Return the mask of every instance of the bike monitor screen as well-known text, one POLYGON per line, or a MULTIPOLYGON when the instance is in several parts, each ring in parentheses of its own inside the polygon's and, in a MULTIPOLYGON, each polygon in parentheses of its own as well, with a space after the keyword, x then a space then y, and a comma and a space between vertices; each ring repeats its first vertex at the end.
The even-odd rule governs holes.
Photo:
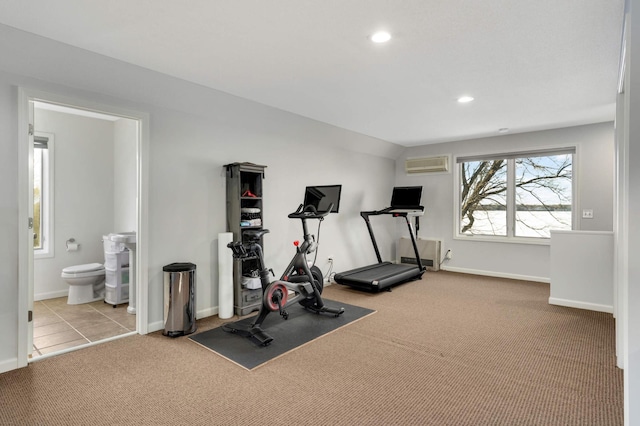
POLYGON ((338 213, 341 193, 341 185, 325 185, 323 186, 310 186, 306 187, 304 201, 304 207, 312 206, 320 213, 326 212, 331 204, 333 203, 333 207, 329 213, 338 213))

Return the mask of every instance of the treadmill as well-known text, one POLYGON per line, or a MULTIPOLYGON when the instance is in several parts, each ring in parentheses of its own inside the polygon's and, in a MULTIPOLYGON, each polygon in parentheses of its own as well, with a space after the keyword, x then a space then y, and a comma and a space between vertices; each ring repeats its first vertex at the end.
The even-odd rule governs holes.
POLYGON ((416 236, 419 226, 419 217, 424 214, 424 207, 419 205, 422 191, 422 186, 413 186, 409 187, 394 187, 390 207, 375 211, 364 211, 360 213, 366 224, 377 257, 378 263, 335 274, 334 279, 336 283, 368 291, 377 292, 383 289, 390 290, 391 286, 409 281, 421 279, 426 269, 422 265, 416 241, 416 236), (416 264, 398 264, 382 260, 369 217, 378 215, 390 215, 394 217, 402 217, 406 222, 416 257, 416 264), (415 235, 409 218, 414 218, 415 222, 416 233, 415 235))

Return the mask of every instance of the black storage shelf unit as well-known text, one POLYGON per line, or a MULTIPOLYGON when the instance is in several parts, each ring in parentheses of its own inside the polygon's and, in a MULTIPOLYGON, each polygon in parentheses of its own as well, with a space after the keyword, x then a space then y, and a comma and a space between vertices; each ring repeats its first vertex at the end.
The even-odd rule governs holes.
MULTIPOLYGON (((263 184, 265 166, 246 162, 239 162, 225 165, 226 171, 226 196, 227 218, 227 231, 232 232, 234 241, 248 242, 244 233, 248 230, 263 229, 263 184)), ((260 309, 262 293, 262 289, 250 289, 243 285, 243 276, 251 278, 258 269, 257 258, 247 258, 240 260, 234 259, 233 273, 234 289, 234 310, 237 315, 243 316, 260 309)), ((261 240, 260 245, 264 249, 263 241, 261 240)))

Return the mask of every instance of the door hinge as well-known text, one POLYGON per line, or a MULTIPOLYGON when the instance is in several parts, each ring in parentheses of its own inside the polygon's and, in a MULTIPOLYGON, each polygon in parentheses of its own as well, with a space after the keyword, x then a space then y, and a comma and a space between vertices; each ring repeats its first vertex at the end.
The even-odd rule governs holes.
POLYGON ((28 312, 28 322, 32 322, 33 320, 33 312, 34 311, 30 310, 28 312))
POLYGON ((29 135, 33 135, 34 133, 34 125, 30 123, 29 124, 28 133, 29 135))
POLYGON ((28 220, 28 229, 33 229, 34 223, 34 221, 32 217, 29 217, 28 220))

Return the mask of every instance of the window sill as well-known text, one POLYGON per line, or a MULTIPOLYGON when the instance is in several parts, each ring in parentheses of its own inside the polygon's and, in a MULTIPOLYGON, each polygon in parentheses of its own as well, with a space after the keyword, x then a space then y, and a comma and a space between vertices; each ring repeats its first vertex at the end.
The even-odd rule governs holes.
POLYGON ((467 241, 485 242, 498 243, 517 244, 532 245, 541 245, 550 246, 550 238, 517 237, 507 237, 495 236, 477 235, 473 236, 467 235, 461 235, 459 234, 454 236, 454 240, 467 241))
POLYGON ((51 258, 55 257, 53 252, 48 252, 41 250, 34 250, 34 260, 44 259, 51 258))

